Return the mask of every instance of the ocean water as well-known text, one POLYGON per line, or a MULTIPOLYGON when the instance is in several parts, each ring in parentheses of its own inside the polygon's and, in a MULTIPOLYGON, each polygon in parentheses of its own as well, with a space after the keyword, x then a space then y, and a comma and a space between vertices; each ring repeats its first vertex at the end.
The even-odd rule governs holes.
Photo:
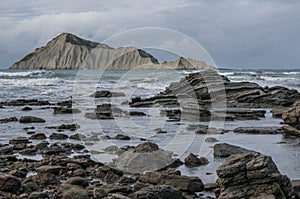
MULTIPOLYGON (((32 106, 33 110, 28 112, 21 111, 22 107, 6 107, 0 110, 0 119, 11 117, 19 117, 29 115, 40 117, 46 120, 46 124, 22 124, 15 122, 0 125, 0 143, 8 143, 10 139, 21 136, 28 137, 23 127, 35 126, 35 132, 49 135, 56 130, 44 128, 48 126, 76 123, 80 125, 78 132, 90 136, 95 135, 99 137, 105 135, 114 136, 119 133, 129 135, 132 139, 128 141, 105 140, 84 142, 88 149, 100 152, 94 158, 100 161, 109 163, 117 156, 104 153, 103 149, 109 146, 115 145, 119 147, 141 143, 141 138, 157 143, 161 147, 174 153, 173 155, 182 159, 191 152, 205 156, 209 159, 210 163, 206 166, 194 168, 180 167, 181 172, 186 175, 197 175, 205 182, 213 182, 216 178, 215 170, 224 159, 213 158, 212 144, 204 143, 205 137, 216 137, 219 141, 236 145, 263 153, 272 157, 281 172, 293 179, 300 179, 300 148, 299 139, 287 139, 280 134, 276 135, 258 135, 236 134, 232 131, 235 127, 246 126, 280 126, 281 119, 273 119, 269 109, 265 117, 257 121, 243 121, 225 122, 224 126, 229 132, 222 135, 197 135, 192 131, 185 129, 188 125, 194 123, 183 121, 169 123, 167 118, 159 114, 162 107, 152 108, 130 108, 128 104, 131 98, 136 96, 149 97, 163 90, 171 83, 195 71, 147 70, 117 71, 49 71, 42 70, 32 71, 22 71, 0 70, 0 102, 16 99, 34 99, 47 100, 53 103, 73 99, 74 107, 80 109, 83 113, 71 115, 54 115, 53 110, 46 107, 36 107, 32 106), (84 113, 93 111, 96 105, 110 102, 125 111, 137 111, 144 112, 147 116, 138 117, 125 115, 116 116, 114 120, 91 120, 84 117, 84 113), (108 90, 126 93, 123 97, 104 99, 93 99, 90 95, 97 90, 108 90), (165 134, 158 134, 154 132, 158 127, 168 132, 165 134)), ((228 76, 231 81, 244 81, 255 82, 263 86, 283 86, 300 91, 300 70, 219 70, 220 74, 228 76)), ((55 140, 47 140, 51 142, 63 142, 55 140)), ((64 131, 70 135, 75 132, 64 131)), ((73 140, 66 140, 70 142, 76 142, 73 140)), ((34 141, 34 145, 40 141, 34 141)))

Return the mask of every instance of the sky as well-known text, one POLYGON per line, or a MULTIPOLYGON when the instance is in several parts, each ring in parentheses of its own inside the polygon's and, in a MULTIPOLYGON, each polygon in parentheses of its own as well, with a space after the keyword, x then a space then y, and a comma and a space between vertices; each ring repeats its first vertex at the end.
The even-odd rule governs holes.
POLYGON ((300 1, 288 0, 283 1, 277 0, 175 0, 130 0, 126 1, 114 0, 89 0, 81 1, 53 0, 49 1, 35 0, 0 0, 0 68, 5 69, 38 47, 45 45, 51 39, 63 32, 69 32, 90 40, 101 42, 114 35, 133 28, 154 27, 166 28, 181 32, 192 38, 203 46, 213 59, 217 66, 222 68, 245 69, 249 68, 266 69, 300 69, 300 1))

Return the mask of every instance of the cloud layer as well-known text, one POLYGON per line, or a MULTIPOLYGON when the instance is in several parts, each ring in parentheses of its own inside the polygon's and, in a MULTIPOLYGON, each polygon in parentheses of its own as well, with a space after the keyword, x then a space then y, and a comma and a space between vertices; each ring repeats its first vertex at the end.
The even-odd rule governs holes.
POLYGON ((204 46, 219 67, 242 68, 299 68, 300 40, 300 24, 298 20, 300 16, 300 1, 279 1, 239 0, 210 1, 202 0, 198 1, 180 0, 158 1, 159 0, 145 1, 131 0, 124 3, 117 1, 100 1, 96 0, 70 1, 55 0, 50 3, 46 1, 28 0, 25 5, 21 0, 12 1, 4 0, 0 2, 0 58, 1 62, 0 67, 6 68, 22 57, 36 48, 41 46, 61 32, 70 32, 91 40, 102 41, 114 34, 133 28, 154 26, 174 29, 188 35, 204 46))

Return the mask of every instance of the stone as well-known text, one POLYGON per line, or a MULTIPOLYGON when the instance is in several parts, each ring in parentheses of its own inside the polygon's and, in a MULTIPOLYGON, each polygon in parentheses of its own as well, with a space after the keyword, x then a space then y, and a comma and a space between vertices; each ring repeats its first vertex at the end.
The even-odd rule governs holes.
POLYGON ((86 190, 79 186, 66 184, 62 186, 61 186, 58 191, 60 194, 60 198, 63 199, 90 199, 88 192, 86 190))
POLYGON ((220 141, 216 138, 212 137, 207 137, 206 139, 205 137, 205 142, 218 142, 220 141))
POLYGON ((57 133, 53 133, 48 137, 51 139, 59 139, 57 140, 63 139, 67 139, 68 137, 68 135, 57 133))
POLYGON ((74 114, 82 112, 78 109, 75 109, 67 107, 59 106, 61 107, 53 107, 54 113, 55 114, 74 114))
POLYGON ((11 118, 0 119, 0 124, 5 123, 11 122, 15 122, 19 120, 15 117, 9 117, 11 118))
POLYGON ((51 173, 55 175, 58 175, 63 168, 62 166, 41 166, 37 168, 36 167, 36 171, 39 173, 51 173))
POLYGON ((300 197, 300 180, 298 179, 296 180, 292 180, 291 183, 293 188, 295 192, 295 195, 299 197, 298 198, 300 197))
POLYGON ((117 134, 114 138, 114 139, 121 140, 130 140, 130 137, 126 135, 121 134, 117 134))
POLYGON ((49 173, 36 173, 38 174, 30 177, 34 182, 35 182, 41 186, 45 187, 51 185, 59 185, 60 183, 60 182, 57 178, 55 174, 49 173))
POLYGON ((112 92, 107 90, 103 90, 101 91, 97 91, 94 93, 90 95, 90 97, 99 98, 107 98, 116 97, 120 97, 125 96, 125 94, 121 92, 112 92))
POLYGON ((17 100, 13 100, 3 103, 7 106, 41 106, 50 105, 52 104, 47 101, 44 101, 36 99, 15 99, 17 100))
POLYGON ((291 126, 285 125, 286 126, 282 126, 282 130, 283 130, 285 135, 289 136, 300 137, 300 130, 297 129, 291 126))
POLYGON ((158 185, 154 185, 150 186, 143 188, 140 190, 134 193, 133 194, 133 199, 170 199, 186 199, 182 194, 181 192, 177 190, 170 186, 158 185))
POLYGON ((121 193, 126 194, 126 195, 131 193, 132 191, 130 187, 125 185, 107 184, 108 185, 103 185, 100 187, 94 188, 93 193, 93 195, 95 199, 100 199, 107 196, 108 194, 113 193, 121 193))
POLYGON ((220 144, 215 144, 213 148, 214 150, 214 156, 219 157, 229 157, 231 155, 240 153, 249 152, 250 150, 237 146, 228 144, 226 143, 218 143, 220 144))
POLYGON ((157 144, 150 142, 145 142, 143 143, 142 143, 138 145, 135 147, 134 148, 134 152, 141 153, 152 152, 158 150, 159 150, 159 148, 157 144))
POLYGON ((29 139, 39 140, 43 140, 47 138, 45 134, 43 133, 37 133, 39 134, 34 134, 29 137, 29 139))
POLYGON ((281 175, 271 157, 263 155, 258 153, 252 152, 246 152, 248 153, 235 154, 224 160, 224 161, 217 170, 218 179, 217 183, 220 188, 216 193, 216 195, 219 199, 236 198, 292 198, 293 192, 292 186, 290 181, 287 176, 281 175))
POLYGON ((12 193, 16 193, 20 188, 21 187, 21 183, 19 179, 14 176, 8 174, 0 173, 0 191, 8 192, 12 193))
POLYGON ((207 183, 205 184, 204 185, 204 190, 207 191, 213 191, 218 188, 219 188, 218 184, 216 183, 207 183))
POLYGON ((162 128, 158 128, 154 130, 155 132, 159 134, 164 134, 168 132, 161 129, 162 128))
POLYGON ((36 117, 30 116, 24 116, 20 118, 19 121, 21 123, 45 123, 46 121, 44 119, 36 117))
POLYGON ((277 118, 282 118, 282 113, 288 109, 287 107, 282 107, 280 108, 275 108, 271 109, 272 117, 277 118))
POLYGON ((103 199, 131 199, 129 197, 116 193, 112 193, 114 194, 110 194, 103 199))
POLYGON ((20 110, 24 111, 31 111, 33 109, 30 107, 25 107, 20 110))
POLYGON ((49 195, 47 193, 43 192, 33 192, 29 195, 28 199, 49 199, 49 195))
POLYGON ((80 126, 76 124, 63 124, 56 126, 47 127, 45 128, 52 129, 57 129, 59 131, 67 130, 74 131, 80 128, 80 126))
POLYGON ((131 116, 147 116, 144 112, 134 111, 130 111, 129 114, 131 116))
POLYGON ((115 105, 107 104, 100 104, 102 105, 97 105, 96 109, 92 112, 85 113, 85 117, 91 119, 114 119, 114 117, 116 117, 121 116, 126 114, 126 112, 119 108, 115 105))
POLYGON ((104 151, 108 153, 116 153, 118 150, 118 146, 113 145, 115 146, 110 146, 105 148, 104 151))
POLYGON ((204 157, 198 158, 197 156, 192 153, 190 153, 184 160, 184 164, 189 167, 194 167, 204 165, 206 165, 210 162, 204 157))
POLYGON ((32 143, 25 137, 18 137, 9 141, 9 144, 15 145, 25 143, 32 143))
POLYGON ((282 131, 280 127, 275 127, 269 126, 271 127, 239 127, 234 129, 234 132, 237 133, 256 134, 275 134, 282 133, 282 131))
POLYGON ((82 139, 86 138, 86 136, 82 134, 76 133, 77 134, 70 135, 69 138, 72 139, 80 141, 82 139))
POLYGON ((67 180, 66 183, 67 184, 75 185, 80 186, 84 188, 88 186, 89 184, 89 182, 84 178, 77 176, 76 177, 72 177, 67 180))

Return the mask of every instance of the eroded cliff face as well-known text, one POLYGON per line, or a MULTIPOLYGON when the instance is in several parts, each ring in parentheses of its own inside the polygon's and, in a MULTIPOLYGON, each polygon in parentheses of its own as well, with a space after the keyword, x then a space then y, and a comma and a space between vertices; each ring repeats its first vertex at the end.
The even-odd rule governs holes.
POLYGON ((204 62, 191 59, 188 59, 181 57, 177 60, 169 62, 164 62, 161 64, 150 54, 140 49, 133 47, 122 47, 115 49, 105 44, 89 41, 68 33, 63 33, 50 41, 44 46, 27 55, 22 59, 11 66, 10 69, 38 69, 55 70, 59 69, 64 70, 69 69, 73 69, 77 70, 82 69, 97 69, 120 70, 143 69, 172 69, 179 70, 186 69, 184 70, 203 69, 213 69, 214 67, 208 65, 204 62))
POLYGON ((72 34, 62 33, 42 47, 27 55, 22 59, 14 64, 10 69, 50 69, 48 70, 56 69, 127 69, 144 64, 158 64, 158 61, 151 55, 143 51, 143 50, 131 47, 115 49, 103 44, 82 39, 72 34))

